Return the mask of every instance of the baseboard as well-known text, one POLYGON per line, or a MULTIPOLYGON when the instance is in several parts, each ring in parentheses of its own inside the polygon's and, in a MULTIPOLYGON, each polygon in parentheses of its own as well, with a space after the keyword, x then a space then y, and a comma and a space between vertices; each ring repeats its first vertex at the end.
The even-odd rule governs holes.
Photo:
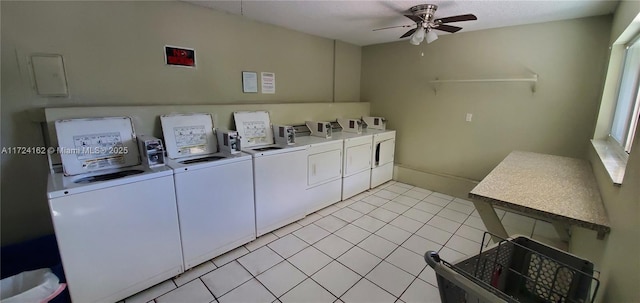
POLYGON ((394 167, 393 179, 400 182, 438 192, 463 199, 468 199, 468 194, 479 182, 474 180, 438 173, 428 172, 422 171, 396 164, 394 167))

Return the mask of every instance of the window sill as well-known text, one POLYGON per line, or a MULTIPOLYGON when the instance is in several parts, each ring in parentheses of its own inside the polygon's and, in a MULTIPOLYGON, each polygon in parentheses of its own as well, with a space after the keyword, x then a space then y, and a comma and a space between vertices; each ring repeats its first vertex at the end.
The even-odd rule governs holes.
POLYGON ((626 168, 627 162, 627 157, 620 154, 619 149, 615 148, 611 143, 606 140, 599 140, 593 139, 591 141, 594 148, 596 152, 603 164, 611 179, 616 186, 620 186, 623 180, 626 168))

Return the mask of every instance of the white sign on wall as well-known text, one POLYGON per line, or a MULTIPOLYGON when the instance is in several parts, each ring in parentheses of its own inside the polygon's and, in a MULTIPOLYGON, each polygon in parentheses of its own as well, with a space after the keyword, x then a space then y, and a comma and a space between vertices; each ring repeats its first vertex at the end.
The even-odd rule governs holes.
POLYGON ((274 94, 275 92, 275 73, 269 72, 262 72, 261 75, 261 83, 262 93, 267 94, 274 94))
POLYGON ((256 93, 258 92, 257 81, 257 73, 255 72, 244 72, 243 70, 242 74, 243 88, 243 93, 256 93))

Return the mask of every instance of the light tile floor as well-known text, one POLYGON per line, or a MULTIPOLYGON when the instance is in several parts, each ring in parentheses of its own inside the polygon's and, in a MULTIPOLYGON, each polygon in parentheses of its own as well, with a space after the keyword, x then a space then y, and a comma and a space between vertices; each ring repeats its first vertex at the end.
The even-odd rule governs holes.
MULTIPOLYGON (((440 302, 435 274, 422 257, 427 250, 438 250, 443 259, 451 262, 478 253, 485 228, 472 202, 394 181, 390 182, 323 209, 297 222, 262 236, 254 241, 198 266, 181 275, 152 287, 126 299, 124 303, 135 302, 243 302, 315 302, 440 302)), ((497 209, 507 231, 532 237, 540 241, 566 250, 566 244, 560 241, 551 224, 497 209)))

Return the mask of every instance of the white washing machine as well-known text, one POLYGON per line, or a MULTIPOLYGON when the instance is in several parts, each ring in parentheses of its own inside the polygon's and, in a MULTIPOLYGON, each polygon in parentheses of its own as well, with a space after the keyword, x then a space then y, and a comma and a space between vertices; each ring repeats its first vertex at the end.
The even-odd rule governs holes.
POLYGON ((300 146, 307 146, 306 160, 307 176, 306 175, 307 215, 340 201, 342 196, 343 143, 341 138, 337 139, 331 138, 327 139, 313 136, 301 136, 296 139, 296 144, 300 146))
POLYGON ((360 134, 341 131, 333 133, 333 138, 339 139, 343 139, 344 143, 343 148, 343 165, 342 188, 342 201, 369 189, 371 180, 371 160, 373 135, 365 133, 360 134))
POLYGON ((371 181, 370 188, 376 187, 388 181, 392 180, 393 176, 396 130, 377 130, 371 129, 366 132, 373 134, 373 145, 371 159, 372 166, 371 173, 371 181))
POLYGON ((213 123, 210 114, 187 114, 183 115, 166 115, 161 117, 162 126, 168 158, 167 165, 173 169, 185 271, 204 262, 255 239, 255 218, 253 185, 250 181, 253 177, 252 156, 242 153, 233 154, 225 153, 217 153, 217 137, 214 132, 213 123))
POLYGON ((306 146, 294 145, 274 145, 274 136, 268 112, 264 111, 256 111, 254 112, 235 112, 234 117, 236 128, 241 139, 241 145, 242 151, 252 155, 254 172, 253 178, 255 203, 256 229, 257 237, 303 218, 306 214, 307 209, 306 204, 306 146))
POLYGON ((49 176, 47 194, 55 232, 72 302, 116 302, 183 272, 182 256, 172 171, 165 167, 151 168, 139 165, 139 154, 130 118, 115 118, 63 120, 55 122, 64 173, 54 173, 49 176))

